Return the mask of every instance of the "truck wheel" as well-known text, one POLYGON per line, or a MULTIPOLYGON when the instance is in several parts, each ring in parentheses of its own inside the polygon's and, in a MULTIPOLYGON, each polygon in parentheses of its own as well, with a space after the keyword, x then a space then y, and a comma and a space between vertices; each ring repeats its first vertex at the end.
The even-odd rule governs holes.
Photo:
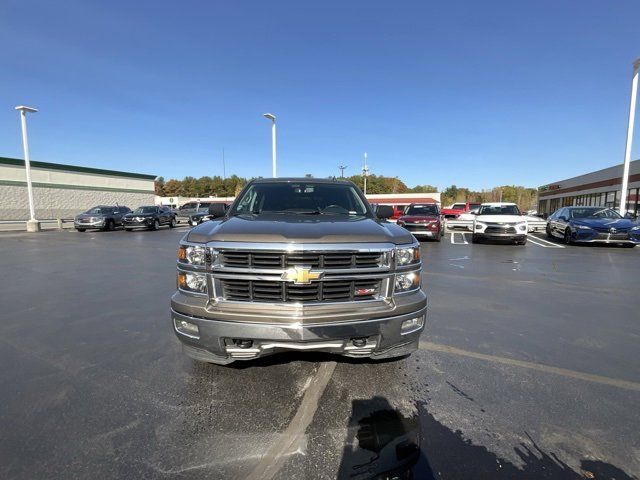
POLYGON ((159 230, 160 226, 159 220, 157 219, 155 219, 151 228, 151 229, 155 231, 159 230))
POLYGON ((439 233, 434 239, 435 242, 440 242, 442 237, 439 233))
POLYGON ((176 221, 175 217, 172 217, 170 222, 169 225, 169 226, 171 229, 176 227, 176 221))
POLYGON ((107 220, 104 227, 105 231, 112 231, 116 228, 115 227, 113 220, 107 220))
POLYGON ((526 237, 524 240, 518 240, 514 243, 517 245, 526 245, 527 241, 526 237))
POLYGON ((86 229, 82 228, 77 228, 75 229, 79 232, 85 232, 86 229))
POLYGON ((553 236, 551 232, 550 226, 547 224, 546 228, 546 232, 547 238, 552 239, 553 239, 553 236))
POLYGON ((480 239, 476 234, 472 234, 472 243, 480 243, 480 239))

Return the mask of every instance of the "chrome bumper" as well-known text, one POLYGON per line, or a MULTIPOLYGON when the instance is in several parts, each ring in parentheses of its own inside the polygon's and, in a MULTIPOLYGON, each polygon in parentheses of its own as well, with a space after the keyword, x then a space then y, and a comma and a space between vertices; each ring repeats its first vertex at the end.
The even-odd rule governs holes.
POLYGON ((318 351, 339 354, 352 357, 390 358, 409 354, 417 348, 418 340, 426 322, 426 298, 417 311, 389 317, 338 322, 327 322, 312 324, 290 323, 286 324, 233 322, 201 318, 183 314, 172 309, 171 314, 174 332, 183 344, 183 348, 186 354, 197 360, 221 364, 226 364, 236 360, 249 360, 281 351, 295 350, 300 351, 318 351), (197 336, 184 334, 176 329, 176 322, 184 321, 198 325, 199 332, 197 336), (415 318, 423 318, 422 326, 406 333, 401 332, 402 322, 415 318), (243 347, 233 340, 250 340, 252 345, 243 347))

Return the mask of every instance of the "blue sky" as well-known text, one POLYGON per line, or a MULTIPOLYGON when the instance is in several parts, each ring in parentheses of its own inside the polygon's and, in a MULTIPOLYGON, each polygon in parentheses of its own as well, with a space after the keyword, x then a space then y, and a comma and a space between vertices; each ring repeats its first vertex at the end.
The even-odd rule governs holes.
MULTIPOLYGON (((501 184, 538 185, 623 162, 632 60, 640 55, 640 4, 637 0, 427 1, 385 2, 359 1, 113 1, 71 0, 59 1, 4 0, 0 5, 0 156, 22 157, 19 122, 14 106, 22 103, 40 108, 28 123, 32 159, 157 174, 166 178, 222 174, 221 151, 226 150, 227 175, 270 176, 270 124, 261 114, 270 111, 278 115, 279 175, 338 175, 338 164, 348 164, 347 175, 361 169, 362 153, 367 150, 372 173, 398 176, 409 185, 428 183, 441 188, 452 183, 479 189, 501 184)), ((640 156, 637 137, 633 158, 640 156)))

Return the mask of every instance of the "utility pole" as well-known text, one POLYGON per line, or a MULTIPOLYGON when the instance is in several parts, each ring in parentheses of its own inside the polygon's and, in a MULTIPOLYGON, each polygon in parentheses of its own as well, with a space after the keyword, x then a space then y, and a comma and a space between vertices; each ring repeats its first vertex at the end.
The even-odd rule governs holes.
POLYGON ((367 177, 369 173, 369 168, 367 164, 367 152, 365 152, 364 155, 364 162, 362 171, 364 183, 364 193, 366 196, 367 190, 367 177))
POLYGON ((623 217, 626 213, 626 208, 628 189, 628 182, 630 162, 634 125, 638 84, 638 76, 640 68, 640 58, 637 58, 633 65, 631 93, 627 134, 623 169, 621 198, 619 212, 623 217))
POLYGON ((266 113, 262 115, 268 119, 272 121, 272 177, 275 178, 277 177, 276 170, 277 161, 276 160, 276 116, 270 113, 266 113))
POLYGON ((26 175, 28 199, 29 206, 30 218, 27 222, 27 232, 36 232, 40 230, 40 223, 36 220, 35 215, 33 193, 31 177, 30 160, 28 142, 27 132, 26 113, 36 113, 38 110, 34 108, 25 106, 17 106, 14 108, 20 112, 24 157, 26 175))
POLYGON ((223 175, 223 180, 226 180, 226 173, 225 156, 225 151, 223 147, 222 152, 222 157, 223 175))
POLYGON ((347 166, 340 165, 338 168, 340 169, 341 173, 341 178, 344 178, 344 170, 349 167, 347 166))

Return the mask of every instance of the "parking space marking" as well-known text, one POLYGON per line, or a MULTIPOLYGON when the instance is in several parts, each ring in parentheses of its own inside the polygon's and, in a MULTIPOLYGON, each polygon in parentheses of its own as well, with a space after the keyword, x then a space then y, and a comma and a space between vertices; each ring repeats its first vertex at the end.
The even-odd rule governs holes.
POLYGON ((447 345, 424 341, 419 341, 419 348, 430 351, 449 354, 483 360, 488 362, 520 367, 547 373, 555 374, 575 379, 582 380, 634 391, 640 392, 640 383, 592 374, 526 361, 475 352, 461 349, 447 345))
POLYGON ((457 245, 468 245, 469 243, 466 238, 465 232, 451 232, 451 243, 457 245), (462 242, 456 242, 455 239, 455 235, 458 234, 462 237, 462 242))
POLYGON ((321 363, 315 376, 311 378, 306 389, 301 403, 293 419, 282 435, 267 451, 253 470, 246 478, 250 480, 268 480, 273 478, 291 455, 300 450, 306 429, 312 421, 323 393, 336 367, 336 361, 321 363))
POLYGON ((546 248, 567 248, 563 245, 559 245, 555 243, 530 235, 529 234, 528 238, 531 242, 541 247, 546 248))

